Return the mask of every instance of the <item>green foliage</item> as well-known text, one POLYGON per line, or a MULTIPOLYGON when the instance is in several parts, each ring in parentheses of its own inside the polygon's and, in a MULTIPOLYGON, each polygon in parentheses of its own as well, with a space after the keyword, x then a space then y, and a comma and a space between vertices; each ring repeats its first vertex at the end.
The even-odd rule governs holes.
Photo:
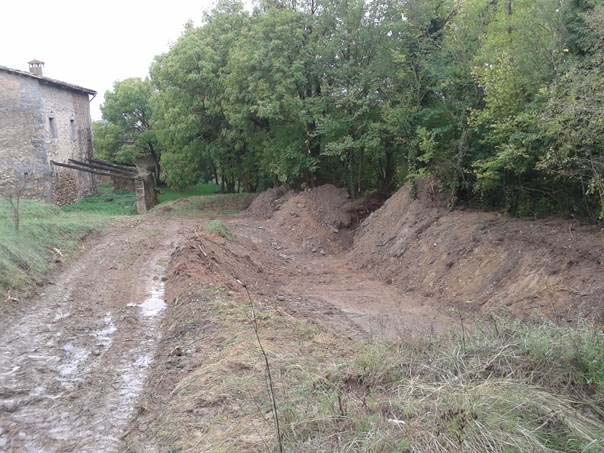
POLYGON ((584 17, 586 29, 590 32, 582 38, 584 58, 579 59, 551 86, 549 102, 543 112, 544 127, 550 143, 540 162, 540 167, 561 180, 585 187, 585 194, 593 200, 597 207, 599 219, 604 221, 604 6, 600 5, 584 17))
POLYGON ((352 1, 330 0, 296 3, 264 1, 250 13, 237 0, 222 0, 197 28, 190 24, 167 53, 156 58, 151 68, 151 81, 124 81, 109 95, 104 110, 105 122, 95 126, 95 143, 110 158, 132 158, 131 140, 122 140, 124 127, 137 100, 150 98, 152 140, 145 134, 133 141, 159 144, 165 181, 177 191, 202 181, 215 181, 223 192, 250 192, 277 184, 300 186, 327 182, 347 186, 352 196, 371 190, 393 191, 397 185, 426 176, 434 176, 449 193, 451 201, 477 203, 522 215, 569 214, 591 217, 603 216, 604 196, 602 144, 602 6, 591 0, 556 2, 549 0, 464 0, 352 1))
POLYGON ((105 100, 102 109, 103 121, 96 122, 93 126, 94 145, 99 158, 117 163, 132 164, 139 158, 148 158, 152 160, 155 166, 156 178, 160 178, 160 148, 152 121, 153 111, 153 98, 155 94, 149 80, 144 80, 133 78, 114 83, 113 90, 105 92, 105 100))

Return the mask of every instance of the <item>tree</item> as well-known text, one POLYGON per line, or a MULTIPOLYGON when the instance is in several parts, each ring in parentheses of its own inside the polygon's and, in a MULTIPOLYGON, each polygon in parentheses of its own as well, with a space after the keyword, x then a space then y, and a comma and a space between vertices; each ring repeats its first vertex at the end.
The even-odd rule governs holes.
POLYGON ((541 117, 546 134, 550 140, 546 152, 540 162, 540 167, 562 181, 579 185, 590 202, 596 206, 600 220, 604 220, 604 6, 600 5, 583 13, 584 29, 575 30, 582 36, 576 51, 582 55, 562 77, 553 84, 550 91, 551 97, 541 117))
POLYGON ((159 182, 161 174, 160 159, 161 153, 153 121, 153 105, 155 93, 149 80, 143 80, 136 78, 132 78, 115 83, 113 89, 106 92, 104 104, 101 108, 103 121, 95 123, 93 132, 95 148, 99 156, 112 162, 132 164, 139 157, 151 157, 155 165, 155 177, 159 182))
MULTIPOLYGON (((319 0, 262 0, 251 14, 236 0, 221 0, 197 28, 189 23, 174 47, 157 58, 151 67, 153 126, 163 151, 161 160, 168 184, 179 188, 212 177, 225 191, 254 190, 282 183, 293 187, 330 183, 347 186, 352 197, 375 189, 389 194, 400 184, 427 176, 436 178, 448 193, 450 204, 467 202, 523 215, 577 212, 574 205, 584 205, 583 214, 601 197, 600 90, 600 55, 595 0, 463 0, 319 0)), ((108 122, 98 126, 97 141, 114 150, 121 130, 108 122)))

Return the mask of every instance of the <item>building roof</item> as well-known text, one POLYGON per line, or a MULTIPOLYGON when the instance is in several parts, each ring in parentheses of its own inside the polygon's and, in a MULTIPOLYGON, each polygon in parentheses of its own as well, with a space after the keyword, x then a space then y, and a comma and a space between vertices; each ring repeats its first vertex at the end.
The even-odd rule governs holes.
POLYGON ((0 71, 11 73, 17 75, 36 79, 43 83, 74 91, 76 91, 91 95, 97 95, 96 91, 76 85, 54 79, 43 76, 39 76, 26 71, 19 70, 10 68, 0 65, 0 71))

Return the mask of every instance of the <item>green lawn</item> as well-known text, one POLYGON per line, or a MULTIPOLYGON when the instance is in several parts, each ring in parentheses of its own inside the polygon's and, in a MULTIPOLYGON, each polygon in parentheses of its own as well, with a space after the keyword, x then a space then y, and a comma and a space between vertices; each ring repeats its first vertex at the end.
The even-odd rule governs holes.
POLYGON ((177 192, 166 187, 162 187, 160 190, 159 200, 161 204, 162 203, 170 201, 174 201, 179 199, 186 198, 193 196, 210 195, 216 194, 220 191, 220 187, 216 184, 212 183, 200 183, 181 192, 177 192))
POLYGON ((102 185, 98 185, 98 194, 83 199, 76 204, 64 207, 63 212, 76 213, 95 213, 109 216, 130 215, 136 214, 136 201, 134 192, 113 192, 112 186, 102 185))

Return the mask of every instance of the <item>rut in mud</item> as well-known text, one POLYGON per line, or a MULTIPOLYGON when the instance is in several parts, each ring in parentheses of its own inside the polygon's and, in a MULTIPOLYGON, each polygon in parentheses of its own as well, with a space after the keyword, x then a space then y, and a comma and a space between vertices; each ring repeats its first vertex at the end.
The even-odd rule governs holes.
POLYGON ((28 313, 5 327, 0 335, 0 451, 115 451, 131 417, 136 399, 143 387, 146 375, 152 363, 159 336, 158 330, 164 306, 162 277, 170 252, 179 236, 180 222, 156 222, 148 219, 113 228, 109 233, 90 243, 89 248, 30 304, 28 313))

